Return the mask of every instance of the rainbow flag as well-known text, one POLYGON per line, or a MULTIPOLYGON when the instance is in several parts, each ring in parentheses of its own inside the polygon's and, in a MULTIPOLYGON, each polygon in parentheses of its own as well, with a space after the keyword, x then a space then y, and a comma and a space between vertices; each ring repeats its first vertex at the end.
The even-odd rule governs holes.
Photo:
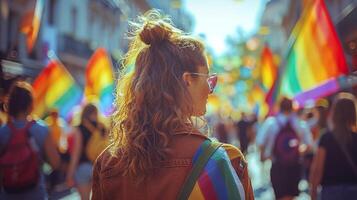
POLYGON ((35 100, 34 112, 32 113, 40 117, 45 117, 52 108, 57 108, 61 117, 68 119, 71 117, 71 112, 74 106, 78 105, 81 101, 82 97, 82 92, 79 86, 75 82, 71 75, 66 69, 59 61, 55 60, 51 60, 47 66, 41 72, 33 83, 34 96, 35 100))
POLYGON ((248 96, 249 102, 254 102, 254 110, 260 112, 255 112, 256 115, 260 117, 265 117, 268 112, 268 107, 266 102, 265 101, 266 93, 261 85, 261 84, 256 83, 251 89, 249 93, 247 94, 248 96))
POLYGON ((93 101, 98 103, 100 111, 106 116, 112 113, 113 109, 113 105, 114 95, 113 96, 114 88, 114 74, 111 61, 109 56, 104 48, 98 48, 94 53, 90 59, 86 69, 86 76, 85 95, 86 101, 93 101))
MULTIPOLYGON (((328 83, 332 79, 336 78, 347 73, 348 71, 347 65, 343 53, 341 45, 323 0, 315 0, 310 2, 302 16, 295 27, 290 38, 292 42, 287 57, 285 64, 280 72, 274 88, 268 94, 268 102, 275 102, 279 96, 286 96, 292 98, 299 94, 328 83)), ((328 92, 337 92, 336 87, 325 87, 326 90, 332 90, 328 92)))
POLYGON ((276 65, 274 61, 273 55, 270 49, 266 44, 263 48, 261 55, 260 64, 259 63, 260 73, 260 77, 263 88, 266 91, 270 90, 271 86, 272 87, 275 80, 277 76, 278 70, 276 65))
POLYGON ((295 102, 297 102, 300 107, 303 106, 304 106, 304 102, 309 99, 313 99, 315 100, 320 98, 321 97, 329 96, 330 95, 336 91, 338 91, 340 88, 340 84, 338 79, 332 79, 319 86, 312 89, 299 94, 294 97, 295 102))
POLYGON ((31 0, 29 4, 29 8, 22 17, 20 26, 20 30, 26 37, 26 41, 27 49, 29 53, 31 52, 34 46, 39 32, 41 20, 42 15, 44 7, 44 0, 31 0))
POLYGON ((277 78, 274 82, 272 87, 270 89, 266 94, 266 96, 265 101, 269 107, 267 115, 268 116, 274 115, 276 113, 275 106, 276 101, 277 101, 279 89, 278 91, 277 87, 278 89, 278 84, 280 80, 280 77, 277 77, 277 78))
MULTIPOLYGON (((229 145, 223 144, 211 157, 208 161, 197 181, 188 199, 191 200, 209 200, 244 199, 244 190, 242 185, 237 174, 231 164, 231 161, 239 156, 237 152, 229 149, 229 148, 233 148, 229 145)), ((197 151, 193 158, 193 165, 203 153, 202 144, 197 151)))

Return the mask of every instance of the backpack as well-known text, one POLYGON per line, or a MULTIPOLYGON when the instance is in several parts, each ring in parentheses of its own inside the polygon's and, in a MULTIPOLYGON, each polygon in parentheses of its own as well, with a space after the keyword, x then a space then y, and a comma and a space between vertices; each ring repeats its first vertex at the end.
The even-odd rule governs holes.
POLYGON ((0 155, 0 172, 2 173, 1 178, 2 185, 6 192, 11 193, 18 193, 32 188, 36 186, 39 180, 39 173, 40 165, 38 155, 34 149, 30 142, 29 130, 31 126, 36 122, 34 121, 28 122, 23 129, 16 129, 11 121, 9 121, 7 126, 11 129, 11 134, 9 140, 7 144, 3 150, 0 155))
POLYGON ((107 136, 102 134, 100 129, 96 127, 94 127, 91 123, 87 122, 84 122, 83 125, 90 131, 91 135, 85 148, 85 152, 88 159, 93 163, 100 154, 108 145, 108 140, 107 136))
POLYGON ((274 150, 273 148, 273 153, 276 162, 281 164, 285 166, 288 165, 294 165, 299 163, 300 159, 299 147, 300 145, 300 139, 298 135, 292 126, 290 121, 288 121, 285 125, 281 127, 275 139, 274 150))

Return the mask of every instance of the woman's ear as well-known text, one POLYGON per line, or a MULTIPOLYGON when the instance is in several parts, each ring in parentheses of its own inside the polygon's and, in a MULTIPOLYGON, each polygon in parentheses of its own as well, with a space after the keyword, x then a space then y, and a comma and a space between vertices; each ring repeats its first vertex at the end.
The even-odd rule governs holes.
POLYGON ((192 75, 191 77, 190 73, 186 72, 184 72, 182 76, 183 81, 185 82, 186 86, 190 86, 192 81, 192 75))

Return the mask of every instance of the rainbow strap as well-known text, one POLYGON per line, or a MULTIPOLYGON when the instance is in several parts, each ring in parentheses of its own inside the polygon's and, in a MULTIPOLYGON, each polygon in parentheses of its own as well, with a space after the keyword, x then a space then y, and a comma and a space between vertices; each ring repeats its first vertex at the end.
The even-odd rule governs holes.
MULTIPOLYGON (((228 150, 230 146, 224 145, 218 148, 208 161, 197 181, 189 197, 190 200, 214 200, 239 199, 243 200, 245 199, 243 186, 238 177, 238 176, 231 163, 231 159, 235 159, 235 156, 228 155, 228 152, 233 152, 228 150)), ((195 154, 193 158, 193 165, 198 159, 203 153, 202 144, 195 154)))

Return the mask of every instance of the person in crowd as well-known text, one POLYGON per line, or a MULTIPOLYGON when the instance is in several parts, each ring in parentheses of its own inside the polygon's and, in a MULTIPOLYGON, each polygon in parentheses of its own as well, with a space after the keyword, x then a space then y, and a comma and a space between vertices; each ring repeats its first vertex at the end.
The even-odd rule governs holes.
POLYGON ((280 103, 280 111, 276 116, 267 118, 265 122, 261 126, 258 133, 259 137, 257 142, 261 150, 261 160, 271 159, 272 163, 271 171, 270 172, 272 185, 276 199, 292 199, 299 195, 298 185, 301 178, 301 165, 300 161, 302 154, 312 148, 312 141, 310 129, 305 122, 300 120, 294 113, 291 99, 283 97, 280 103))
POLYGON ((250 120, 246 113, 242 112, 241 114, 241 118, 235 125, 236 127, 237 137, 239 140, 240 144, 240 148, 244 155, 246 155, 248 149, 248 145, 254 140, 255 134, 255 128, 254 126, 257 121, 255 114, 250 120))
POLYGON ((245 113, 243 112, 242 111, 240 120, 236 123, 237 137, 239 139, 240 143, 240 148, 243 153, 243 154, 247 154, 246 153, 248 146, 248 132, 249 122, 247 117, 245 113))
POLYGON ((5 93, 3 88, 0 88, 0 126, 6 123, 7 119, 7 115, 5 111, 5 100, 6 96, 5 98, 5 93))
POLYGON ((340 93, 337 96, 333 104, 331 118, 332 126, 332 130, 322 135, 319 142, 319 146, 311 167, 310 182, 310 195, 313 200, 317 199, 318 193, 318 187, 322 186, 321 195, 321 200, 354 199, 357 197, 357 144, 357 118, 356 114, 357 110, 356 98, 351 93, 340 93))
MULTIPOLYGON (((9 79, 5 79, 2 77, 1 76, 0 94, 0 125, 5 124, 6 124, 8 115, 7 114, 5 110, 6 110, 6 104, 8 97, 9 92, 11 87, 16 81, 20 81, 20 78, 18 77, 14 77, 9 79)), ((1 73, 1 69, 0 71, 1 73)))
POLYGON ((0 126, 6 123, 7 119, 6 120, 6 115, 4 109, 4 105, 6 94, 4 85, 5 85, 4 75, 3 71, 3 67, 1 63, 0 64, 0 84, 1 82, 0 91, 0 126))
POLYGON ((0 128, 0 179, 1 186, 0 199, 47 199, 44 177, 42 170, 42 161, 46 160, 53 169, 57 169, 60 164, 59 154, 58 153, 52 139, 49 134, 49 130, 42 121, 36 121, 30 118, 33 107, 33 95, 31 85, 21 81, 14 83, 10 90, 7 105, 8 122, 0 128))
POLYGON ((60 149, 60 143, 64 126, 64 122, 59 116, 58 110, 55 108, 53 108, 50 112, 49 116, 45 120, 50 130, 51 136, 58 149, 60 149))
POLYGON ((325 99, 320 99, 316 101, 316 105, 310 108, 305 108, 305 110, 302 119, 306 121, 306 122, 310 128, 312 135, 313 143, 313 147, 310 151, 305 153, 303 160, 303 172, 304 170, 303 178, 307 180, 309 179, 310 171, 312 163, 313 158, 318 146, 318 142, 321 136, 328 131, 327 117, 328 115, 328 101, 325 99))
POLYGON ((215 126, 215 133, 217 137, 217 139, 221 142, 227 143, 229 142, 229 138, 227 137, 229 137, 228 132, 226 126, 226 125, 223 120, 219 121, 215 126))
MULTIPOLYGON (((71 152, 71 157, 66 178, 68 186, 75 186, 79 193, 82 200, 86 200, 90 198, 91 187, 92 181, 92 167, 94 159, 91 150, 92 146, 91 141, 95 134, 99 134, 104 135, 106 130, 103 124, 99 122, 98 117, 98 111, 97 107, 93 104, 89 103, 83 109, 81 116, 81 120, 80 124, 73 134, 73 142, 71 152)), ((101 141, 96 141, 99 143, 94 145, 98 146, 101 141)))
POLYGON ((60 154, 61 164, 60 168, 51 172, 46 178, 47 178, 48 187, 48 191, 53 192, 59 192, 68 189, 65 182, 66 174, 70 158, 70 156, 67 150, 67 146, 65 142, 66 135, 65 133, 66 123, 64 119, 60 117, 59 112, 57 108, 50 109, 49 116, 44 120, 48 126, 50 131, 50 135, 60 154))
POLYGON ((314 115, 316 119, 316 124, 315 122, 313 127, 312 125, 312 132, 314 143, 318 144, 317 143, 322 135, 328 131, 329 127, 327 122, 328 122, 327 118, 329 114, 329 104, 327 100, 325 99, 319 99, 316 103, 314 115))
POLYGON ((134 63, 134 70, 125 76, 119 81, 117 90, 116 111, 112 116, 111 137, 112 143, 98 158, 94 166, 92 192, 94 200, 101 199, 198 199, 253 199, 253 193, 248 174, 246 162, 241 152, 232 145, 212 146, 219 143, 214 142, 200 132, 193 124, 194 118, 205 114, 208 95, 213 92, 218 76, 210 74, 205 53, 204 45, 197 39, 184 33, 173 26, 168 18, 162 15, 157 11, 151 10, 132 26, 133 38, 129 52, 127 56, 126 64, 134 63))

